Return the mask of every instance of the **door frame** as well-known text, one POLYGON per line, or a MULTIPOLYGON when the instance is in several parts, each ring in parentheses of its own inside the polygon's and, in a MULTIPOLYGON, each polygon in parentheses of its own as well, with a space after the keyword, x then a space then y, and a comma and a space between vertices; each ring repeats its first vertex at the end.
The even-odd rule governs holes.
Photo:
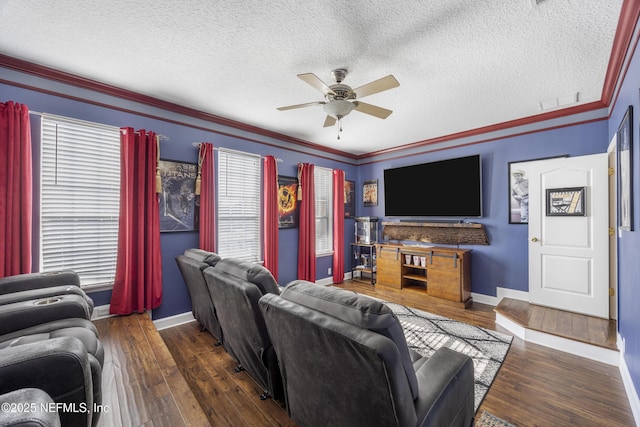
POLYGON ((610 295, 610 313, 609 318, 617 321, 618 315, 618 272, 617 267, 618 263, 617 248, 618 243, 617 212, 617 136, 615 132, 607 149, 608 159, 608 166, 610 171, 609 178, 609 227, 610 231, 609 246, 609 286, 613 291, 613 295, 610 295))

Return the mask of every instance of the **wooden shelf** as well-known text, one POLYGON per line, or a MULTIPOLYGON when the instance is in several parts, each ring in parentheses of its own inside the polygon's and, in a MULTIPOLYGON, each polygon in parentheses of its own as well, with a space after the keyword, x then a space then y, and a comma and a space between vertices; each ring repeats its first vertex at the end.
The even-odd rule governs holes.
POLYGON ((487 245, 489 244, 485 229, 483 224, 475 223, 441 223, 419 222, 382 222, 383 230, 382 234, 384 240, 425 242, 429 243, 454 245, 458 244, 487 245))
POLYGON ((426 267, 419 266, 412 264, 403 264, 403 267, 408 268, 412 268, 417 269, 426 270, 426 267))
POLYGON ((426 276, 420 275, 404 274, 402 277, 405 279, 422 282, 427 283, 427 279, 426 276))

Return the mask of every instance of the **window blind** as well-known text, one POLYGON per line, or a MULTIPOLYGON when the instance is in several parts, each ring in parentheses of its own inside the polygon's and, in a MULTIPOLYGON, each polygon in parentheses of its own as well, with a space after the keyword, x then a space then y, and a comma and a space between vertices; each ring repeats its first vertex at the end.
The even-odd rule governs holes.
POLYGON ((218 253, 223 257, 231 257, 253 262, 261 261, 261 223, 260 219, 261 193, 261 156, 253 154, 224 149, 218 149, 218 189, 217 193, 218 227, 218 253))
POLYGON ((54 116, 42 115, 41 160, 41 243, 40 270, 44 272, 70 268, 79 274, 82 286, 112 283, 114 279, 117 249, 120 185, 120 141, 119 128, 54 116))
POLYGON ((315 166, 314 171, 315 201, 316 231, 316 255, 325 255, 333 252, 333 173, 332 169, 324 168, 315 166))

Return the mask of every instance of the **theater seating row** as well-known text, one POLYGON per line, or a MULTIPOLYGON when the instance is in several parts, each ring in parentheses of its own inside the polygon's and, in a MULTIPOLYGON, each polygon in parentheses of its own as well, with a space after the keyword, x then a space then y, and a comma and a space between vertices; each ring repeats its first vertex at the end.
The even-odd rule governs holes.
POLYGON ((50 273, 36 273, 0 278, 0 408, 0 425, 79 426, 95 426, 100 418, 98 409, 102 403, 101 380, 104 352, 98 337, 98 331, 90 320, 94 307, 93 302, 80 287, 79 277, 72 270, 50 273))
POLYGON ((393 312, 382 302, 356 293, 333 287, 327 287, 304 281, 294 281, 281 288, 268 270, 259 265, 238 260, 221 258, 215 254, 192 248, 176 259, 192 299, 194 316, 206 330, 216 337, 226 350, 265 390, 261 397, 282 398, 292 419, 300 426, 472 426, 474 416, 474 392, 473 361, 467 356, 446 348, 439 349, 430 357, 423 357, 408 348, 401 325, 393 312))

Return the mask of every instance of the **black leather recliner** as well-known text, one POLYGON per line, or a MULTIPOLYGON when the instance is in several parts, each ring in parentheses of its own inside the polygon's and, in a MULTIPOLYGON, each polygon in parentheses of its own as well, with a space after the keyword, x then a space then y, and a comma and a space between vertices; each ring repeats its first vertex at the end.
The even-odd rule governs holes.
POLYGON ((198 249, 188 249, 184 255, 180 255, 176 257, 176 261, 186 285, 191 299, 193 316, 200 324, 205 329, 217 339, 220 344, 223 340, 222 331, 216 314, 214 305, 203 274, 203 270, 208 267, 213 266, 221 259, 217 254, 198 249))
POLYGON ((423 357, 408 349, 400 323, 394 313, 382 302, 345 290, 326 287, 303 281, 294 281, 285 287, 281 295, 267 294, 260 299, 259 304, 278 358, 285 388, 285 402, 292 419, 300 426, 436 426, 472 426, 474 414, 474 375, 472 358, 447 348, 438 349, 430 358, 423 357))
POLYGON ((260 397, 264 399, 270 396, 277 399, 282 398, 282 381, 276 356, 268 334, 262 314, 258 306, 258 300, 266 293, 279 293, 279 286, 269 271, 261 265, 230 258, 219 260, 215 267, 210 267, 204 270, 205 279, 213 300, 224 338, 223 345, 226 351, 239 362, 240 367, 246 370, 249 374, 265 391, 260 397))

